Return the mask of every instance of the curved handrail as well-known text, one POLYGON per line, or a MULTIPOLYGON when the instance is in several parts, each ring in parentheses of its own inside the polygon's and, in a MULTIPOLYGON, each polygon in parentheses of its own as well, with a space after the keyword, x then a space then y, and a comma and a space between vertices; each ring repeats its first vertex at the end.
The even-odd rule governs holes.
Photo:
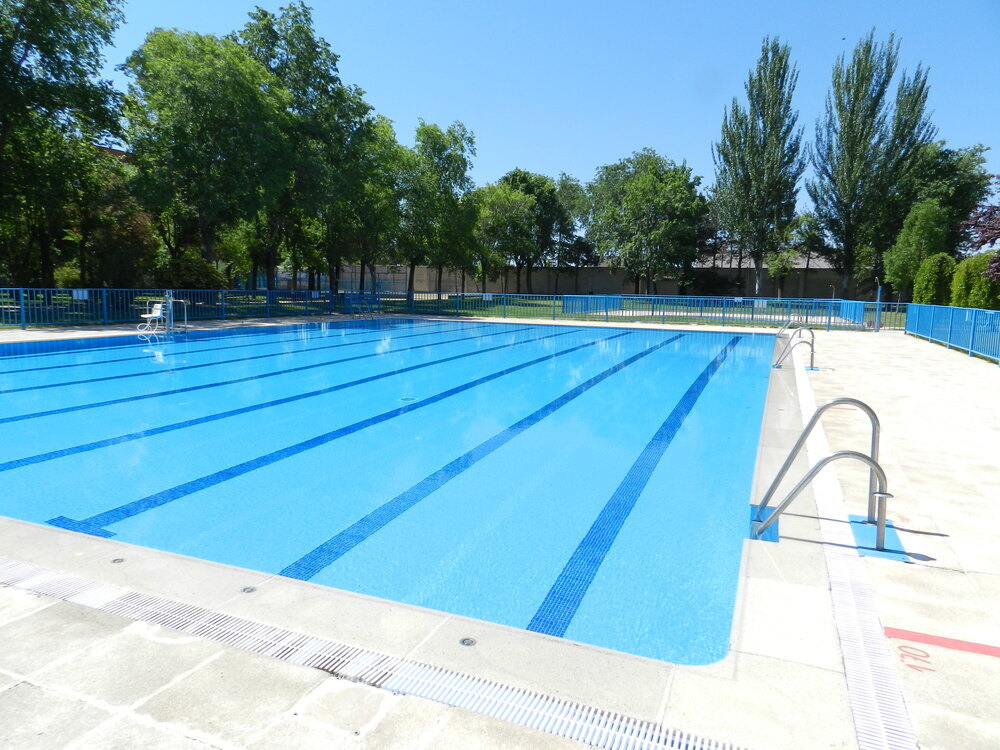
POLYGON ((807 343, 810 348, 810 363, 809 368, 814 370, 815 344, 815 334, 810 328, 795 328, 793 333, 789 337, 784 348, 771 367, 779 367, 784 360, 799 343, 807 343), (807 341, 800 336, 803 331, 808 332, 811 340, 807 341), (801 339, 796 342, 796 338, 801 339))
POLYGON ((878 501, 878 508, 876 542, 876 549, 880 551, 884 550, 886 514, 886 501, 893 496, 888 492, 886 475, 880 465, 870 457, 857 451, 840 451, 822 459, 814 465, 775 509, 768 519, 763 522, 758 521, 753 524, 753 535, 758 538, 771 526, 799 494, 826 465, 840 459, 849 458, 861 461, 867 465, 878 480, 878 491, 872 494, 878 501))
MULTIPOLYGON (((877 464, 879 455, 880 421, 872 408, 860 400, 847 397, 842 397, 833 400, 817 408, 799 437, 758 506, 757 515, 757 520, 760 521, 763 510, 769 503, 780 483, 786 474, 814 428, 824 413, 833 407, 845 405, 857 407, 868 415, 872 425, 872 431, 870 459, 877 464)), ((869 481, 868 523, 875 522, 875 472, 871 469, 869 481)))

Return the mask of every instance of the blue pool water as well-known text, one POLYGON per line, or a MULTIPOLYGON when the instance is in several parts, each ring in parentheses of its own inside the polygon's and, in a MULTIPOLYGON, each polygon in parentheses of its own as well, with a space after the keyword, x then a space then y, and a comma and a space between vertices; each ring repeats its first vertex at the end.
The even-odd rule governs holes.
POLYGON ((125 339, 0 347, 0 514, 481 619, 676 663, 709 664, 727 653, 743 538, 748 534, 748 505, 774 337, 761 335, 414 320, 379 320, 195 333, 160 342, 125 339))

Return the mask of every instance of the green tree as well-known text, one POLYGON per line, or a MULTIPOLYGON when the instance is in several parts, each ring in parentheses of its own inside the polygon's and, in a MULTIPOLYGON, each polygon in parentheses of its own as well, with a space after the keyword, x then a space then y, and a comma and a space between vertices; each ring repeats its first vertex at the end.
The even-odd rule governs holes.
POLYGON ((991 309, 1000 309, 1000 282, 989 279, 985 273, 992 259, 1000 255, 1000 251, 994 250, 972 256, 957 264, 952 282, 951 306, 991 309))
MULTIPOLYGON (((556 193, 562 212, 557 232, 558 238, 555 261, 556 271, 554 293, 559 294, 559 281, 563 270, 598 265, 599 257, 593 243, 586 238, 591 212, 590 197, 584 185, 577 179, 565 173, 561 173, 556 183, 556 193)), ((576 273, 576 291, 579 292, 579 273, 576 273)))
POLYGON ((802 130, 796 126, 798 116, 791 106, 798 75, 795 66, 790 63, 790 49, 775 39, 765 38, 756 70, 751 72, 745 85, 748 105, 745 109, 735 98, 724 116, 720 141, 712 146, 717 174, 713 200, 717 217, 722 229, 749 254, 755 268, 755 294, 759 294, 765 258, 772 267, 772 274, 789 254, 783 244, 794 217, 798 181, 805 166, 800 153, 802 130))
POLYGON ((946 253, 938 253, 927 258, 921 263, 916 275, 914 282, 913 302, 920 304, 947 305, 951 296, 951 286, 956 267, 956 261, 952 256, 946 253))
POLYGON ((907 216, 895 244, 885 253, 884 260, 886 280, 893 286, 896 292, 904 295, 908 294, 921 265, 926 258, 946 251, 948 235, 948 215, 936 199, 928 199, 914 205, 907 216))
POLYGON ((946 252, 955 253, 971 239, 967 236, 965 222, 973 215, 979 205, 988 196, 991 176, 984 168, 986 147, 979 145, 962 149, 947 148, 944 142, 939 141, 925 145, 921 152, 912 187, 905 187, 901 192, 903 197, 912 202, 932 199, 938 201, 945 214, 947 233, 945 241, 946 252))
POLYGON ((500 178, 500 182, 533 198, 532 245, 522 247, 523 252, 511 256, 516 273, 517 292, 521 292, 520 279, 520 272, 523 267, 525 274, 525 284, 527 293, 533 293, 532 272, 535 267, 543 265, 550 261, 555 261, 561 238, 569 232, 571 220, 558 195, 556 184, 550 177, 515 168, 500 178))
POLYGON ((403 243, 404 257, 410 266, 409 287, 412 292, 415 266, 425 261, 437 270, 437 292, 441 292, 444 268, 468 269, 472 266, 473 236, 478 211, 472 203, 462 201, 463 196, 474 188, 469 173, 472 157, 476 154, 474 135, 459 121, 445 129, 421 120, 417 128, 413 156, 408 160, 406 188, 403 195, 404 226, 403 243))
POLYGON ((267 269, 269 286, 273 286, 273 272, 280 259, 278 249, 283 248, 295 280, 299 268, 308 268, 313 275, 316 267, 329 264, 325 254, 316 250, 317 229, 322 226, 322 216, 330 203, 345 200, 348 185, 359 180, 358 170, 360 158, 353 143, 370 123, 370 106, 363 101, 361 90, 344 85, 339 75, 338 58, 326 41, 316 35, 310 9, 297 0, 275 14, 258 7, 250 13, 250 20, 232 39, 240 43, 252 58, 264 66, 289 94, 288 116, 283 122, 289 156, 290 178, 261 209, 254 221, 257 225, 257 254, 253 260, 267 269))
POLYGON ((885 44, 875 42, 874 31, 858 43, 849 62, 842 55, 835 65, 824 117, 818 122, 812 157, 816 178, 806 184, 820 224, 833 241, 832 264, 842 275, 841 294, 846 297, 859 260, 859 250, 867 245, 873 249, 865 272, 880 276, 881 255, 893 241, 894 233, 886 227, 899 226, 910 207, 892 199, 912 180, 924 149, 932 140, 935 132, 926 112, 928 89, 926 70, 919 66, 913 75, 901 74, 893 100, 889 94, 898 63, 898 44, 892 35, 885 44))
POLYGON ((88 158, 94 156, 92 144, 116 133, 119 97, 108 82, 96 78, 103 64, 102 53, 122 17, 118 0, 0 0, 0 207, 0 278, 7 277, 16 284, 53 286, 55 267, 74 252, 71 203, 78 203, 81 197, 81 182, 87 178, 88 158))
MULTIPOLYGON (((290 178, 290 155, 286 134, 290 95, 267 69, 234 41, 207 35, 158 29, 149 34, 141 48, 129 56, 124 67, 132 80, 127 108, 129 139, 138 171, 136 186, 141 199, 158 221, 163 237, 187 225, 188 237, 193 223, 202 257, 209 262, 216 260, 214 246, 221 228, 240 219, 252 221, 282 192, 290 178)), ((184 246, 167 243, 176 257, 184 246)), ((279 228, 265 225, 263 231, 276 235, 279 228)))
POLYGON ((617 163, 599 168, 596 179, 589 186, 593 207, 591 234, 596 246, 616 267, 624 269, 634 281, 637 294, 640 282, 645 280, 647 293, 658 278, 669 273, 679 274, 689 268, 698 254, 698 229, 708 216, 708 202, 696 191, 701 178, 693 177, 689 166, 676 164, 650 149, 644 149, 617 163))
POLYGON ((534 196, 528 195, 503 182, 499 182, 474 191, 478 209, 478 217, 475 230, 476 246, 476 263, 482 289, 485 290, 487 281, 497 279, 506 267, 508 258, 521 256, 531 252, 534 241, 534 196))

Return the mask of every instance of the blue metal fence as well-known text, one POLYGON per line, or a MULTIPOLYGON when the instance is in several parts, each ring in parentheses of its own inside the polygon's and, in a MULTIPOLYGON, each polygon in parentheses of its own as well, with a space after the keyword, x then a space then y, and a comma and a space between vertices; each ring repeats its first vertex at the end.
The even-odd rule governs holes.
POLYGON ((966 351, 971 355, 978 355, 1000 361, 1000 311, 943 306, 911 304, 907 313, 905 332, 944 344, 950 348, 956 348, 966 351))
MULTIPOLYGON (((201 290, 173 290, 173 297, 186 311, 188 320, 231 319, 344 313, 353 314, 361 301, 369 308, 388 313, 473 316, 509 318, 536 318, 665 323, 704 323, 718 325, 779 326, 789 321, 818 328, 838 329, 903 328, 907 305, 824 299, 788 299, 741 297, 623 295, 539 295, 487 293, 412 293, 393 291, 372 292, 201 290)), ((164 300, 167 289, 56 289, 0 288, 0 326, 33 326, 138 322, 152 300, 164 300)), ((185 311, 178 307, 174 313, 179 320, 185 311)))

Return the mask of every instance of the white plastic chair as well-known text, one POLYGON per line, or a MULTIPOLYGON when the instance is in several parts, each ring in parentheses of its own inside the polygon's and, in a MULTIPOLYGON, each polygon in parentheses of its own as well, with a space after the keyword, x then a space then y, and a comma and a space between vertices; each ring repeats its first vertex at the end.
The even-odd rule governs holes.
POLYGON ((148 312, 139 316, 144 320, 137 327, 138 330, 144 332, 156 332, 165 326, 165 318, 163 309, 164 305, 162 302, 156 302, 151 304, 148 312))

